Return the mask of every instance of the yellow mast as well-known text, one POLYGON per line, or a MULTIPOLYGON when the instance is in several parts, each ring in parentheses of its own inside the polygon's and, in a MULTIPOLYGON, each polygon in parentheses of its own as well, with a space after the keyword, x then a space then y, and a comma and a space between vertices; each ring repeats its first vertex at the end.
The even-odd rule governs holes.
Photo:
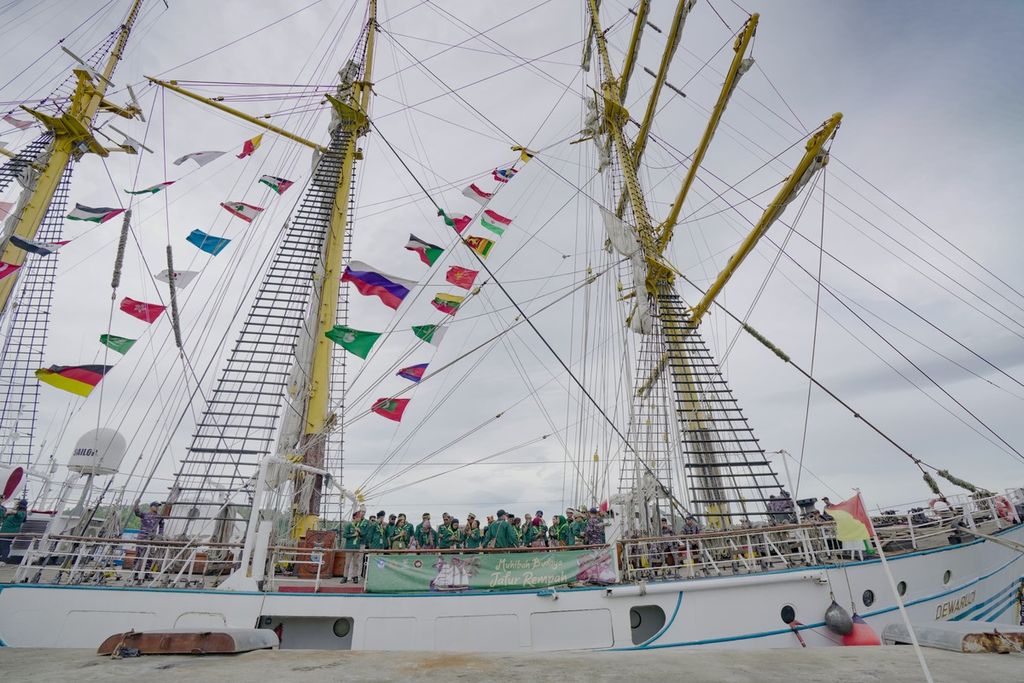
POLYGON ((662 231, 657 244, 659 251, 663 251, 671 239, 672 233, 678 219, 682 206, 699 168, 703 160, 733 91, 741 75, 741 70, 744 66, 746 49, 755 32, 759 19, 759 14, 755 13, 750 16, 743 30, 734 43, 734 57, 728 71, 718 99, 707 124, 704 134, 692 158, 690 166, 681 188, 667 218, 663 224, 662 231))
POLYGON ((810 138, 806 144, 804 154, 794 170, 786 179, 776 196, 766 208, 761 218, 729 260, 725 267, 709 288, 700 302, 692 308, 693 326, 696 328, 716 297, 743 261, 749 254, 799 190, 809 179, 812 174, 826 164, 828 160, 827 153, 823 151, 824 146, 835 134, 842 119, 842 113, 834 113, 810 138))
MULTIPOLYGON (((60 116, 51 116, 23 106, 22 108, 44 124, 55 135, 48 154, 31 195, 24 206, 12 233, 28 239, 34 239, 44 219, 60 180, 72 158, 77 159, 89 151, 104 157, 108 156, 110 151, 128 151, 105 149, 95 138, 92 132, 95 116, 100 109, 130 119, 140 111, 133 106, 121 107, 106 100, 105 95, 138 15, 143 0, 134 0, 121 27, 119 34, 102 72, 95 78, 91 69, 80 67, 73 69, 78 81, 68 109, 60 116)), ((8 309, 16 275, 0 280, 0 315, 8 309)), ((0 257, 4 262, 19 265, 24 262, 27 253, 8 244, 0 257)))
MULTIPOLYGON (((333 417, 330 411, 330 384, 335 344, 324 336, 336 323, 343 251, 349 222, 348 201, 355 163, 362 156, 358 141, 368 130, 368 111, 372 89, 372 70, 375 51, 377 0, 369 0, 368 20, 362 79, 353 83, 351 93, 346 102, 327 94, 339 122, 350 134, 343 152, 342 167, 336 187, 335 203, 323 248, 323 272, 320 278, 312 352, 309 370, 309 380, 302 437, 300 447, 303 463, 316 468, 323 468, 325 431, 333 417)), ((189 98, 203 103, 320 152, 327 151, 323 146, 265 121, 180 87, 173 81, 168 82, 146 77, 153 83, 189 98)), ((295 509, 292 532, 295 538, 301 538, 307 530, 315 526, 318 518, 321 483, 317 481, 308 511, 295 509)))
MULTIPOLYGON (((306 407, 302 454, 304 464, 315 467, 323 467, 325 430, 332 417, 330 413, 330 384, 335 344, 324 335, 336 325, 343 251, 349 219, 348 202, 355 161, 361 156, 357 141, 367 131, 368 110, 372 88, 372 71, 374 56, 377 8, 377 0, 369 0, 369 14, 362 80, 353 83, 352 95, 348 104, 332 100, 350 134, 344 153, 341 173, 338 181, 335 204, 324 248, 324 265, 309 381, 309 393, 306 407)), ((302 516, 299 510, 292 533, 298 538, 316 523, 319 510, 319 485, 313 495, 308 515, 302 516)))

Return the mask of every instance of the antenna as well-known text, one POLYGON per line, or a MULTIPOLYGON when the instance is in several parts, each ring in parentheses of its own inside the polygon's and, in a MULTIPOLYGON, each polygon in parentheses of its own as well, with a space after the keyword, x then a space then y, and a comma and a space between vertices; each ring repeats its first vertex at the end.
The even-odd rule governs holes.
POLYGON ((114 85, 111 81, 100 74, 91 66, 81 58, 68 49, 67 47, 61 46, 61 49, 82 67, 93 79, 98 81, 101 80, 106 82, 109 86, 113 87, 114 85))
POLYGON ((132 104, 137 111, 137 116, 141 121, 145 122, 146 120, 144 114, 143 116, 142 108, 137 97, 134 92, 131 85, 127 85, 126 87, 132 102, 132 104))

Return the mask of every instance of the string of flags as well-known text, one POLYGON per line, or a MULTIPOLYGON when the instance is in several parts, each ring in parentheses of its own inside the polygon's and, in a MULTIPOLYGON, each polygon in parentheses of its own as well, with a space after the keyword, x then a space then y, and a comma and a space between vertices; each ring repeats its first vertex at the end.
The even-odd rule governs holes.
MULTIPOLYGON (((104 365, 54 366, 37 370, 35 374, 39 381, 80 396, 87 396, 113 366, 104 365)), ((154 323, 166 310, 165 306, 125 297, 118 306, 121 311, 148 324, 154 323)), ((91 207, 76 202, 74 209, 66 215, 66 219, 102 224, 123 213, 126 209, 107 207, 91 207)), ((196 228, 184 239, 201 251, 216 256, 230 244, 231 238, 212 235, 196 228)), ((40 256, 49 256, 67 244, 68 240, 49 243, 14 235, 8 240, 12 246, 40 256)), ((174 271, 164 270, 154 276, 156 280, 172 284, 177 289, 185 289, 198 275, 198 271, 174 271)), ((207 150, 185 154, 172 162, 176 167, 191 161, 201 168, 227 154, 225 151, 207 150)), ((250 223, 265 209, 248 203, 231 201, 219 204, 229 213, 250 223)), ((100 344, 124 356, 138 340, 111 334, 101 334, 99 340, 100 344)), ((273 175, 263 175, 256 181, 280 195, 294 185, 294 181, 273 175)), ((130 196, 153 195, 163 191, 176 183, 170 179, 139 190, 123 189, 130 196)), ((260 147, 263 138, 261 134, 243 142, 241 152, 235 156, 241 159, 249 157, 260 147)), ((0 262, 0 280, 18 271, 22 265, 0 262)), ((4 121, 20 129, 28 128, 33 123, 18 121, 9 115, 2 117, 4 121)), ((5 218, 14 207, 8 203, 0 203, 0 218, 5 218)))
MULTIPOLYGON (((340 280, 352 284, 361 295, 378 297, 386 306, 397 310, 417 282, 387 274, 360 261, 350 261, 340 280)), ((499 190, 514 178, 519 169, 513 165, 507 168, 494 168, 490 176, 498 185, 492 193, 473 182, 461 194, 479 205, 478 213, 480 225, 494 238, 501 238, 514 221, 488 206, 499 190)), ((383 334, 339 325, 326 333, 326 337, 354 355, 366 359, 374 346, 383 334)), ((462 242, 481 258, 487 258, 496 243, 495 239, 478 235, 463 235, 476 219, 472 215, 451 213, 439 208, 438 215, 447 226, 456 232, 462 242)), ((411 234, 404 248, 415 253, 428 268, 432 267, 447 250, 411 234)), ((371 406, 370 411, 395 422, 400 422, 411 398, 385 397, 376 400, 371 406)), ((445 275, 445 281, 465 291, 472 291, 480 271, 459 265, 450 265, 445 275)), ((467 299, 465 295, 438 291, 430 302, 435 309, 448 316, 455 316, 467 299)), ((445 324, 414 325, 411 330, 418 339, 438 348, 449 328, 445 324)), ((429 363, 418 363, 400 369, 395 375, 417 384, 423 379, 429 363)), ((520 153, 519 161, 524 164, 534 157, 533 152, 518 146, 512 149, 520 153)))

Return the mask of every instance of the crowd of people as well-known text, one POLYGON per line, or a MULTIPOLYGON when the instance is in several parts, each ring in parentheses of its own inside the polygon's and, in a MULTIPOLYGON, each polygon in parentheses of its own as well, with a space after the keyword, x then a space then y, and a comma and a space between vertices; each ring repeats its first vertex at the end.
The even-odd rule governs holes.
POLYGON ((481 522, 474 513, 468 513, 465 523, 445 512, 439 526, 434 527, 429 513, 423 513, 420 523, 414 526, 404 513, 388 515, 382 510, 368 518, 362 509, 355 512, 352 519, 339 529, 342 546, 346 553, 346 568, 342 582, 352 581, 358 583, 362 568, 363 550, 456 549, 475 550, 486 548, 504 549, 522 547, 551 548, 605 544, 605 512, 593 506, 588 510, 567 508, 564 515, 554 515, 549 526, 541 510, 518 517, 501 509, 481 522))

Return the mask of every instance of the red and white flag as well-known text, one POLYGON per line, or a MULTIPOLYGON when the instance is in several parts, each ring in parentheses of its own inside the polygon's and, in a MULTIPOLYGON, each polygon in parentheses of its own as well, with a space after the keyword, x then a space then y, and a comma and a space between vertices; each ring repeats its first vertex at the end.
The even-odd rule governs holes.
POLYGON ((0 261, 0 280, 4 279, 15 272, 21 268, 21 265, 12 264, 5 262, 0 261))
POLYGON ((166 310, 165 306, 138 301, 126 296, 120 303, 120 310, 134 317, 149 323, 153 322, 166 310))
POLYGON ((24 121, 14 118, 12 115, 8 114, 3 117, 3 121, 11 125, 20 130, 25 130, 33 125, 33 121, 24 121))
POLYGON ((486 206, 494 194, 486 192, 481 189, 474 183, 463 190, 462 194, 467 197, 477 202, 482 206, 486 206))
POLYGON ((248 222, 252 222, 264 209, 256 206, 241 202, 222 202, 220 205, 230 213, 235 216, 240 218, 248 222))

